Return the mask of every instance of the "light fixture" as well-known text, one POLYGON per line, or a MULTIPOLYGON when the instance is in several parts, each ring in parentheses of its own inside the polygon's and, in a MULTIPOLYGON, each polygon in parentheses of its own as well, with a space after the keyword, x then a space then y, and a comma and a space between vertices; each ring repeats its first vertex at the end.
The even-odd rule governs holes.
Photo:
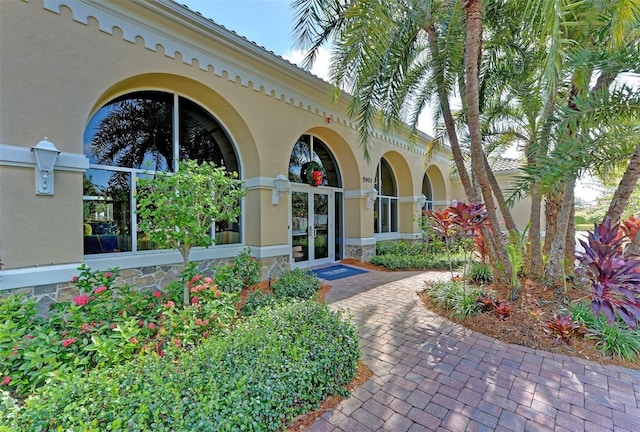
POLYGON ((60 153, 53 143, 49 141, 46 136, 44 139, 31 149, 35 156, 36 161, 35 182, 35 191, 36 195, 54 195, 54 166, 58 156, 60 153))
POLYGON ((366 194, 367 199, 366 206, 367 209, 371 208, 378 196, 378 192, 375 187, 372 187, 366 194))
POLYGON ((416 198, 416 206, 418 211, 422 210, 427 200, 426 196, 423 194, 422 194, 416 198))
POLYGON ((281 195, 285 193, 290 187, 290 182, 281 172, 274 180, 274 188, 272 191, 272 205, 278 205, 281 195))

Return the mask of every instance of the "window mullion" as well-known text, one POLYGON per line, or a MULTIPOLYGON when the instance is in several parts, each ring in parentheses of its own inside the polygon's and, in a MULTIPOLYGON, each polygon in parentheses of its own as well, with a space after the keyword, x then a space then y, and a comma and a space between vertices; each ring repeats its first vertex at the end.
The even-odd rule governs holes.
POLYGON ((178 159, 179 161, 180 141, 180 127, 179 98, 178 94, 174 93, 173 98, 173 123, 172 127, 173 135, 173 172, 176 172, 179 167, 178 159))

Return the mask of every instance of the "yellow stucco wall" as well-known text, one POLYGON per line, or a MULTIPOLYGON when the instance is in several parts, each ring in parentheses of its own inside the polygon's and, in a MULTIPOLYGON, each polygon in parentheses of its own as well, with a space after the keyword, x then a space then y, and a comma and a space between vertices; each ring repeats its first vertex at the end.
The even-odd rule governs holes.
MULTIPOLYGON (((89 121, 98 109, 115 97, 138 90, 160 90, 178 94, 191 100, 210 112, 226 129, 237 149, 243 179, 271 179, 288 170, 289 155, 297 139, 305 133, 321 138, 333 154, 340 168, 344 194, 345 238, 373 238, 373 209, 367 209, 363 192, 373 187, 366 179, 373 177, 381 156, 388 160, 396 176, 399 200, 399 234, 419 233, 415 218, 418 213, 413 198, 420 195, 424 171, 424 141, 412 149, 403 136, 373 137, 371 163, 363 158, 356 129, 346 115, 346 97, 333 106, 328 97, 329 86, 311 75, 302 73, 283 60, 258 49, 243 50, 238 45, 246 42, 213 37, 194 17, 191 22, 158 6, 120 1, 103 3, 119 14, 116 18, 103 11, 87 19, 82 2, 60 1, 67 4, 48 11, 41 1, 0 1, 0 49, 3 55, 0 70, 0 145, 29 148, 46 136, 64 153, 83 155, 83 134, 89 121), (151 33, 145 37, 129 33, 141 21, 151 33), (222 66, 203 64, 197 59, 184 57, 188 51, 222 66), (166 39, 165 46, 154 41, 166 39)), ((0 247, 5 268, 81 262, 83 258, 82 223, 82 173, 62 170, 55 172, 55 196, 34 195, 34 170, 32 166, 0 165, 0 247)), ((245 245, 258 247, 288 244, 287 204, 271 205, 271 184, 255 180, 259 184, 251 188, 244 204, 245 245)), ((449 199, 448 157, 445 151, 439 161, 432 162, 428 172, 436 199, 449 199)))

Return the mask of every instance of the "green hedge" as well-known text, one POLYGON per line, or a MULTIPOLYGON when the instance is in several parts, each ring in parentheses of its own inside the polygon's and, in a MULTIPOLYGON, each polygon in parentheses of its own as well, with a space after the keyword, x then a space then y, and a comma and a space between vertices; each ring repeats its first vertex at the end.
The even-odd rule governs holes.
POLYGON ((228 333, 210 338, 200 346, 175 358, 144 355, 139 360, 108 369, 96 370, 84 377, 78 376, 61 385, 46 386, 26 401, 26 405, 17 411, 7 403, 3 403, 2 423, 12 430, 73 430, 96 431, 122 430, 137 431, 147 430, 160 431, 190 430, 209 431, 250 431, 279 430, 296 416, 308 411, 329 394, 344 393, 343 386, 354 377, 359 359, 359 349, 356 328, 339 313, 332 311, 325 305, 307 301, 294 301, 263 309, 228 333))
POLYGON ((301 269, 294 269, 289 271, 284 272, 280 278, 272 285, 273 292, 276 299, 294 298, 301 299, 309 299, 319 291, 321 285, 319 279, 315 274, 309 273, 301 269))
MULTIPOLYGON (((446 255, 428 255, 424 254, 416 255, 405 255, 388 254, 384 255, 376 255, 371 260, 372 264, 395 270, 420 269, 449 270, 449 263, 446 255)), ((464 260, 462 256, 453 255, 451 258, 453 268, 457 268, 464 264, 464 260)))

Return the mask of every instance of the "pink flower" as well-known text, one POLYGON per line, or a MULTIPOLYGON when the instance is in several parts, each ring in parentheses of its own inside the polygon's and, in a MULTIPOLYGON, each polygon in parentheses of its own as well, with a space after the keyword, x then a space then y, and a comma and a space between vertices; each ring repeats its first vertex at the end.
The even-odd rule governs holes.
POLYGON ((24 337, 27 339, 34 339, 34 336, 32 335, 25 335, 24 337))
POLYGON ((109 328, 113 330, 114 329, 118 326, 114 323, 111 323, 109 327, 109 328))
POLYGON ((160 298, 162 295, 163 294, 159 291, 155 291, 154 293, 153 291, 153 296, 157 298, 160 298))
POLYGON ((73 298, 73 302, 78 306, 82 306, 88 303, 89 302, 89 298, 88 294, 84 294, 82 295, 76 296, 73 298))
POLYGON ((203 323, 204 322, 200 319, 198 317, 195 321, 195 323, 197 326, 201 326, 203 323))
POLYGON ((165 351, 163 350, 159 350, 158 354, 160 357, 164 357, 165 355, 165 351))
POLYGON ((139 342, 137 338, 133 337, 131 337, 129 341, 130 341, 130 343, 134 344, 138 344, 139 342))
POLYGON ((101 286, 97 288, 94 291, 95 294, 98 294, 107 290, 107 287, 105 286, 101 286))
POLYGON ((143 327, 144 326, 144 322, 143 320, 139 320, 138 323, 140 327, 143 327))
POLYGON ((107 271, 104 275, 105 277, 110 278, 112 277, 112 273, 108 272, 107 271))
POLYGON ((63 347, 67 347, 75 343, 76 342, 76 338, 70 338, 62 341, 62 345, 63 347))
POLYGON ((10 376, 6 376, 3 380, 1 384, 1 385, 6 386, 8 386, 11 381, 11 377, 10 376))
POLYGON ((175 303, 172 301, 168 301, 165 306, 167 308, 171 308, 175 307, 175 303))
POLYGON ((198 304, 199 300, 197 296, 194 296, 191 300, 191 304, 198 304))
POLYGON ((149 322, 151 323, 148 323, 148 328, 152 330, 155 328, 155 324, 153 322, 149 322))
POLYGON ((208 284, 212 283, 213 281, 214 280, 210 277, 206 277, 204 280, 205 283, 208 284))
POLYGON ((79 280, 78 276, 74 276, 71 281, 73 283, 77 282, 79 280))

